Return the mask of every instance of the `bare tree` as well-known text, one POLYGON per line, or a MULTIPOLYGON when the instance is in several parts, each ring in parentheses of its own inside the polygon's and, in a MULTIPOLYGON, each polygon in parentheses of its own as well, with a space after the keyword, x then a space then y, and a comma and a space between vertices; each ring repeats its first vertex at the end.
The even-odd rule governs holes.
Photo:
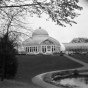
POLYGON ((18 40, 18 37, 22 35, 27 35, 21 32, 23 31, 20 29, 26 29, 27 30, 26 24, 27 26, 28 23, 24 20, 26 20, 25 17, 26 19, 25 12, 24 8, 16 8, 12 7, 14 8, 1 8, 0 11, 0 21, 1 19, 0 26, 0 31, 2 34, 3 36, 6 32, 7 34, 7 39, 9 37, 13 39, 14 37, 15 42, 17 38, 18 40))
POLYGON ((27 14, 30 14, 28 15, 33 16, 35 14, 39 17, 41 17, 43 13, 45 13, 50 17, 46 19, 52 19, 52 21, 56 22, 58 25, 63 26, 65 27, 67 23, 68 24, 72 25, 72 23, 77 23, 74 21, 70 19, 73 19, 79 15, 79 14, 75 12, 76 8, 78 10, 82 10, 82 7, 81 7, 77 5, 78 1, 79 0, 1 0, 0 3, 0 30, 2 34, 2 30, 4 35, 7 31, 7 36, 10 35, 12 36, 12 34, 15 35, 16 39, 18 35, 22 35, 24 34, 19 31, 22 29, 26 29, 27 31, 27 27, 24 26, 28 23, 25 20, 27 14))
POLYGON ((3 81, 5 76, 8 74, 8 75, 12 76, 10 75, 16 75, 15 74, 17 70, 16 67, 17 69, 17 63, 15 53, 16 55, 16 52, 14 48, 16 45, 18 48, 18 44, 16 43, 20 43, 18 41, 19 36, 20 36, 25 33, 20 32, 19 28, 28 29, 24 26, 26 23, 22 21, 25 20, 24 15, 25 15, 24 13, 24 9, 22 8, 1 8, 0 11, 0 16, 1 22, 0 24, 1 30, 0 30, 2 34, 2 39, 0 36, 1 41, 0 39, 1 46, 0 44, 0 52, 1 50, 0 55, 1 57, 3 54, 3 62, 0 63, 3 63, 2 68, 1 67, 0 69, 2 69, 2 76, 1 81, 3 81), (12 68, 15 70, 12 72, 12 74, 10 74, 10 72, 12 68), (6 69, 7 69, 10 68, 9 73, 9 75, 8 72, 6 69), (11 63, 13 63, 13 67, 11 65, 11 63), (8 63, 9 65, 11 67, 8 67, 8 63), (12 58, 13 60, 13 61, 11 60, 12 58))
MULTIPOLYGON (((70 19, 73 19, 79 15, 75 10, 82 10, 82 7, 81 7, 77 5, 78 1, 79 0, 1 0, 0 3, 0 29, 1 27, 0 31, 2 32, 3 30, 3 35, 4 33, 6 37, 5 37, 6 39, 5 43, 6 43, 7 43, 8 38, 13 37, 15 41, 18 37, 18 35, 22 35, 21 34, 19 30, 21 30, 18 28, 25 29, 26 29, 24 21, 25 21, 25 18, 27 14, 30 14, 30 16, 34 16, 32 15, 35 14, 39 17, 41 17, 43 13, 46 13, 49 17, 50 19, 51 17, 52 21, 56 22, 58 25, 63 26, 64 26, 65 28, 66 24, 72 25, 72 23, 77 23, 74 21, 70 19), (15 37, 12 36, 14 35, 15 37)), ((5 67, 4 69, 5 65, 5 58, 3 64, 2 80, 3 82, 4 77, 5 67)), ((8 47, 7 44, 5 44, 7 47, 8 47)))
POLYGON ((45 13, 49 15, 49 18, 53 19, 51 20, 53 21, 57 23, 57 24, 63 26, 67 26, 64 24, 68 24, 72 25, 72 23, 77 23, 74 21, 70 19, 73 19, 79 15, 75 10, 82 10, 82 7, 78 6, 78 4, 79 0, 2 0, 0 8, 8 9, 9 8, 17 8, 24 9, 26 11, 26 15, 28 11, 31 15, 36 14, 40 17, 43 13, 45 13))

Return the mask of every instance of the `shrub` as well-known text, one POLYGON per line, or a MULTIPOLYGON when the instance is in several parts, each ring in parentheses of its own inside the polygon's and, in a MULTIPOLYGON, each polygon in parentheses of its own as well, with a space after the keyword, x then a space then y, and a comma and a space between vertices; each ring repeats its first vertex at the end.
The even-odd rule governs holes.
POLYGON ((2 69, 3 70, 4 69, 4 76, 6 78, 8 77, 8 78, 11 78, 14 77, 17 71, 17 67, 18 67, 18 61, 17 61, 17 57, 16 58, 17 50, 15 49, 15 45, 16 45, 15 42, 13 40, 9 39, 9 37, 7 37, 7 34, 5 34, 3 37, 0 38, 0 69, 2 69), (4 67, 4 68, 3 68, 4 67))
POLYGON ((43 80, 46 82, 51 82, 52 80, 52 79, 51 75, 53 74, 48 73, 43 76, 43 80))

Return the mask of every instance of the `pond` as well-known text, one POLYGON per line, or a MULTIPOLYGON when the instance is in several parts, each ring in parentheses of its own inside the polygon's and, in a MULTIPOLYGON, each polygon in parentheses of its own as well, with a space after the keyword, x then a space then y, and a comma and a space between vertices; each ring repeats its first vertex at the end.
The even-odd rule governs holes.
POLYGON ((79 77, 75 78, 68 78, 62 79, 57 81, 58 84, 65 86, 69 88, 71 87, 72 88, 88 88, 88 78, 84 77, 79 77))
POLYGON ((70 71, 62 71, 55 73, 53 73, 53 77, 52 75, 53 81, 55 84, 56 85, 62 88, 62 87, 65 88, 88 88, 88 70, 71 70, 73 71, 69 70, 70 71))

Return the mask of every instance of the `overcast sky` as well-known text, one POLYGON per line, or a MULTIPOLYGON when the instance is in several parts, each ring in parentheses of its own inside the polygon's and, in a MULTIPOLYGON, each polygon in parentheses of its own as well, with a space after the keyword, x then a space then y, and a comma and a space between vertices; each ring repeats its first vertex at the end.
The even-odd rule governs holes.
POLYGON ((73 38, 83 37, 88 38, 88 23, 87 25, 88 19, 88 9, 87 0, 80 0, 79 5, 83 7, 83 10, 78 12, 82 14, 78 17, 73 20, 77 22, 77 24, 73 24, 73 26, 67 25, 67 27, 62 27, 58 25, 54 25, 56 24, 50 20, 51 21, 46 21, 46 17, 47 18, 45 14, 42 18, 36 18, 35 20, 35 17, 31 18, 30 17, 30 21, 33 23, 30 25, 33 30, 38 29, 40 27, 41 27, 47 31, 51 37, 55 38, 56 39, 60 42, 62 43, 66 43, 70 42, 73 38))

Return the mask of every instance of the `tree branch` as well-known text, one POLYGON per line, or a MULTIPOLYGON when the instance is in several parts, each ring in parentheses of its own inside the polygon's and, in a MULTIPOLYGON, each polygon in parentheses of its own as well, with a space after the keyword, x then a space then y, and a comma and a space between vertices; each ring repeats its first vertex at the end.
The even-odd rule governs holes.
POLYGON ((4 8, 15 7, 21 7, 26 6, 30 6, 39 5, 37 4, 26 4, 22 5, 16 5, 4 6, 0 6, 0 8, 4 8))

